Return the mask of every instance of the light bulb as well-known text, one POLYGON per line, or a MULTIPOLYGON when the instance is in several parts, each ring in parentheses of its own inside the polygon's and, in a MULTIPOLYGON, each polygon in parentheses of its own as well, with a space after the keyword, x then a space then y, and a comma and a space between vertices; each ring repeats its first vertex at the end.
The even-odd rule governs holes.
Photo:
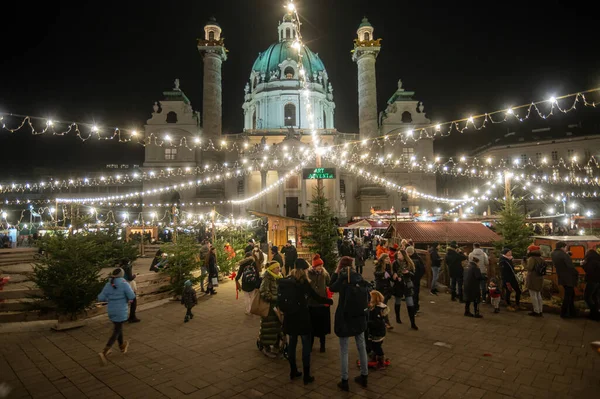
POLYGON ((295 7, 293 3, 291 3, 291 2, 287 4, 287 7, 288 11, 292 12, 295 11, 295 7))
POLYGON ((132 138, 133 137, 137 136, 137 131, 133 130, 131 133, 132 138))
POLYGON ((50 118, 47 122, 48 127, 49 126, 53 126, 53 122, 50 118))
POLYGON ((168 135, 165 135, 164 139, 167 141, 171 141, 171 139, 170 135, 166 134, 168 135))

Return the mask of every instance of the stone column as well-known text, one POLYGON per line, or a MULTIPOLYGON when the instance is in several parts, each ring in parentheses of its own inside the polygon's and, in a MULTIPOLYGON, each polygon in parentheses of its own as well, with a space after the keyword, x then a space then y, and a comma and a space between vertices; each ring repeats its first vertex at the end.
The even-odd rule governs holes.
MULTIPOLYGON (((267 186, 267 171, 262 171, 261 169, 260 173, 261 177, 261 191, 265 190, 267 186)), ((261 203, 261 211, 266 213, 267 209, 267 196, 263 195, 260 199, 261 203)))
POLYGON ((333 194, 334 192, 334 197, 332 205, 333 211, 335 216, 339 217, 340 209, 340 176, 339 174, 340 170, 338 167, 335 172, 336 174, 335 180, 333 180, 334 187, 333 194))
MULTIPOLYGON (((220 54, 206 51, 204 54, 203 60, 204 64, 203 89, 203 133, 204 137, 214 140, 219 140, 222 133, 222 80, 221 76, 222 62, 222 58, 220 54)), ((216 141, 215 145, 219 144, 216 141)))
POLYGON ((307 217, 310 215, 308 215, 307 198, 307 193, 306 180, 302 178, 302 174, 300 174, 301 186, 301 198, 300 200, 302 205, 301 210, 302 208, 301 214, 303 214, 307 217))
MULTIPOLYGON (((284 191, 285 182, 278 186, 278 196, 279 212, 280 216, 285 216, 286 214, 286 210, 284 206, 286 202, 285 200, 285 196, 284 191)), ((279 171, 277 171, 277 178, 278 180, 283 177, 283 173, 279 171)))
POLYGON ((360 55, 356 57, 358 69, 358 96, 359 118, 359 132, 361 140, 378 136, 377 96, 376 85, 376 71, 375 67, 376 57, 376 52, 362 51, 360 55))

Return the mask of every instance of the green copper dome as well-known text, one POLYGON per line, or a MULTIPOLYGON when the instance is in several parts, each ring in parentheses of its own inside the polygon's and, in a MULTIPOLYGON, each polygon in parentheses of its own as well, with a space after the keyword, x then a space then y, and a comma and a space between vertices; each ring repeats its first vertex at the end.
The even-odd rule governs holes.
POLYGON ((361 25, 360 23, 359 28, 369 26, 367 27, 372 27, 372 26, 366 17, 365 16, 362 20, 361 25))
MULTIPOLYGON (((253 65, 252 70, 265 74, 268 80, 272 71, 280 71, 279 65, 288 58, 298 63, 298 51, 292 47, 293 42, 288 40, 273 44, 265 51, 260 53, 253 65)), ((303 66, 308 76, 312 79, 314 73, 324 72, 325 68, 323 63, 317 54, 313 53, 308 47, 304 46, 302 53, 303 66)))

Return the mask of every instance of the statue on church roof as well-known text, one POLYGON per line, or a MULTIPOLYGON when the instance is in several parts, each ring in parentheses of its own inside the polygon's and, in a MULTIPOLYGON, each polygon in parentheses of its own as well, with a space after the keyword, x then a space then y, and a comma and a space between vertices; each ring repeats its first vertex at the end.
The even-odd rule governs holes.
POLYGON ((424 113, 424 106, 423 102, 419 102, 418 108, 417 108, 420 113, 424 113))
POLYGON ((175 79, 174 84, 174 90, 178 90, 179 92, 180 88, 180 83, 179 79, 175 79))
POLYGON ((404 91, 403 87, 403 83, 401 79, 399 79, 398 82, 398 91, 404 91))
POLYGON ((158 113, 159 107, 158 102, 154 102, 153 109, 154 113, 158 113))
POLYGON ((248 94, 248 93, 250 89, 249 84, 247 81, 246 84, 244 88, 244 93, 247 94, 248 94))

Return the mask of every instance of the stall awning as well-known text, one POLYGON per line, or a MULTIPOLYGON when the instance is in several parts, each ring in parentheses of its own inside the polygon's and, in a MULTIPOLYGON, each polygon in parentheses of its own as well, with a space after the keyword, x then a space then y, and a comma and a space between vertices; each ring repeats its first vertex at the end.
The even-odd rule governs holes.
POLYGON ((351 222, 344 226, 343 225, 343 229, 387 229, 389 226, 389 224, 384 222, 367 220, 368 219, 364 219, 356 222, 351 222))
POLYGON ((394 237, 408 239, 413 239, 415 243, 444 243, 452 241, 457 241, 457 243, 473 243, 478 242, 482 244, 490 244, 501 239, 499 235, 494 232, 484 225, 478 222, 397 222, 391 224, 384 236, 389 238, 394 237))

